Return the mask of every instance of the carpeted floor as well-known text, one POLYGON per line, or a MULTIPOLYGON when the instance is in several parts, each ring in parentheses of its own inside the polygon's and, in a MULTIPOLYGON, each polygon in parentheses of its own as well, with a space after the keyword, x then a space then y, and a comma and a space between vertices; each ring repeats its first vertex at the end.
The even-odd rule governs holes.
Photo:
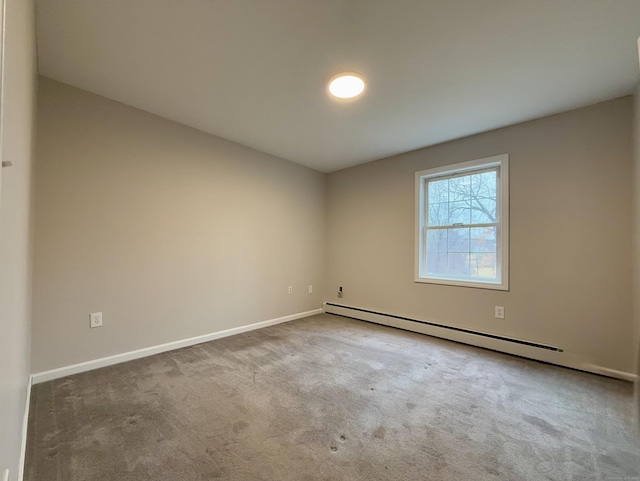
POLYGON ((633 425, 633 389, 631 384, 349 319, 325 314, 33 386, 25 479, 29 481, 162 481, 231 480, 236 481, 387 480, 402 481, 425 480, 479 481, 486 480, 640 480, 640 443, 633 425))

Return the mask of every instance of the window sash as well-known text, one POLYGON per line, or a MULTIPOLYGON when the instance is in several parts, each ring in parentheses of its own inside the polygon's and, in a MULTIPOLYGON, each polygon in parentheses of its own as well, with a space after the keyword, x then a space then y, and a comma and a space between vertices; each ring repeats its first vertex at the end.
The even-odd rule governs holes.
MULTIPOLYGON (((472 283, 477 282, 488 284, 502 284, 502 244, 501 225, 498 223, 491 224, 469 224, 461 226, 443 226, 431 227, 425 226, 422 230, 422 253, 420 261, 421 265, 420 270, 425 273, 424 279, 431 279, 452 280, 472 283), (495 227, 496 231, 496 249, 495 253, 496 257, 496 277, 468 276, 442 275, 432 275, 426 276, 427 268, 427 234, 429 230, 450 230, 462 228, 474 228, 477 227, 495 227)), ((469 255, 480 252, 474 252, 468 251, 469 255)))
MULTIPOLYGON (((484 167, 474 169, 466 170, 462 172, 448 173, 426 177, 423 179, 424 199, 424 216, 423 223, 430 228, 450 228, 456 226, 468 227, 467 226, 477 227, 493 225, 497 225, 501 223, 500 217, 501 213, 501 202, 502 198, 501 191, 500 165, 484 167), (429 184, 433 182, 463 177, 469 177, 473 175, 481 174, 491 172, 496 172, 496 191, 494 199, 496 203, 496 222, 492 223, 457 223, 445 225, 429 225, 429 184)), ((451 203, 448 200, 447 204, 451 203)))

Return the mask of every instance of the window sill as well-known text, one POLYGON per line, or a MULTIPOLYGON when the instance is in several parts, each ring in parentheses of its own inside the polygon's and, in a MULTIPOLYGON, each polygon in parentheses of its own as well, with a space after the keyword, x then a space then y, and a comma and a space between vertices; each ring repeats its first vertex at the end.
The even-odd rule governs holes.
POLYGON ((475 288, 493 290, 508 291, 509 287, 507 284, 503 283, 475 282, 451 280, 447 279, 423 278, 414 278, 414 283, 419 283, 443 285, 462 287, 475 288))

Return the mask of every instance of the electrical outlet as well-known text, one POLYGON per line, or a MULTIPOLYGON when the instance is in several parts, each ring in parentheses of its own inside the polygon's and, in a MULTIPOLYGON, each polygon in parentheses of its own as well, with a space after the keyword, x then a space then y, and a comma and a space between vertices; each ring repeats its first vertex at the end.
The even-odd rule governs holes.
POLYGON ((90 316, 90 328, 93 328, 102 327, 103 323, 102 316, 102 312, 98 312, 96 313, 91 313, 90 316))
POLYGON ((343 288, 341 285, 338 290, 338 297, 341 298, 343 297, 343 288))
POLYGON ((495 306, 495 318, 500 319, 505 319, 505 308, 502 306, 495 306))
POLYGON ((313 287, 314 286, 310 285, 308 287, 308 294, 312 294, 313 292, 313 287))
POLYGON ((293 286, 288 286, 288 293, 289 295, 293 294, 293 286))

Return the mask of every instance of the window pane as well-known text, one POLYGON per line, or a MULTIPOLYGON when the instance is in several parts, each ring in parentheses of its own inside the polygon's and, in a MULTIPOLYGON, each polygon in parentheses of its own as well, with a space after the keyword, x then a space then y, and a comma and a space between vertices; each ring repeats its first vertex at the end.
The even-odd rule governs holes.
POLYGON ((456 277, 465 277, 469 276, 469 253, 448 253, 448 275, 456 277))
POLYGON ((496 227, 482 227, 478 228, 470 228, 470 252, 474 253, 485 252, 496 252, 496 227))
POLYGON ((471 188, 473 198, 496 198, 497 186, 497 175, 496 171, 492 171, 472 175, 471 188))
POLYGON ((472 253, 470 256, 470 277, 479 277, 493 279, 497 279, 497 270, 496 253, 472 253))
POLYGON ((470 204, 466 201, 459 201, 455 202, 451 202, 449 205, 449 214, 448 225, 452 225, 458 223, 469 224, 471 219, 471 209, 470 204))
POLYGON ((471 198, 471 176, 460 176, 460 177, 449 178, 449 201, 453 202, 456 201, 462 201, 467 200, 471 198))
POLYGON ((435 226, 449 225, 449 220, 448 208, 449 208, 447 203, 437 203, 433 204, 429 204, 428 209, 429 214, 428 221, 428 225, 435 226))
POLYGON ((447 276, 447 258, 448 254, 445 252, 427 252, 427 274, 431 275, 442 276, 447 276))
POLYGON ((447 252, 447 230, 427 230, 427 252, 447 252))
POLYGON ((448 252, 469 253, 470 237, 470 228, 458 228, 456 229, 447 229, 448 233, 448 252))
POLYGON ((428 188, 428 200, 429 204, 436 203, 444 203, 448 202, 448 178, 443 180, 437 180, 428 182, 427 186, 428 188))
POLYGON ((495 199, 480 198, 472 199, 471 218, 471 223, 477 224, 488 223, 496 223, 496 200, 495 199))

